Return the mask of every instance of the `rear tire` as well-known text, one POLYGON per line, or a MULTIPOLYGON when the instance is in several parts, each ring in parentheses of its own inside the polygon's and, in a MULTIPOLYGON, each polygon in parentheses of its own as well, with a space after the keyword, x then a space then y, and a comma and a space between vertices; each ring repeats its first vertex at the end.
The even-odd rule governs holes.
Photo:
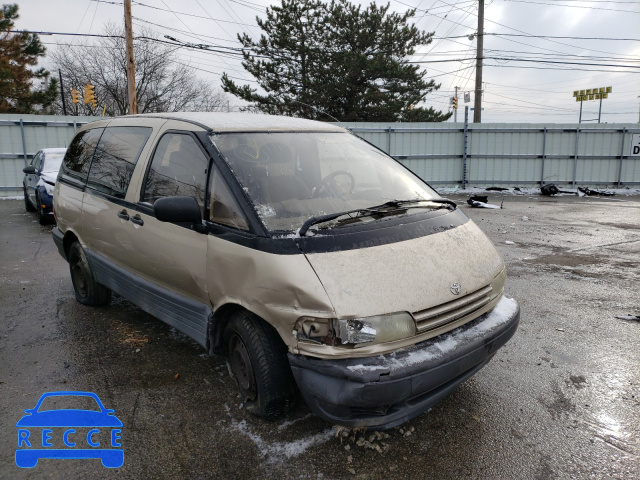
POLYGON ((74 242, 71 246, 69 252, 69 263, 71 276, 75 294, 77 301, 84 305, 93 306, 100 306, 110 303, 111 294, 110 290, 96 281, 91 270, 84 252, 81 246, 78 242, 74 242))
POLYGON ((36 211, 36 209, 31 203, 28 197, 26 187, 23 187, 24 196, 25 210, 28 212, 32 212, 36 211))
POLYGON ((295 400, 296 393, 295 384, 287 356, 287 349, 276 330, 258 317, 248 312, 238 312, 231 317, 225 333, 228 361, 231 373, 236 381, 248 411, 261 418, 268 420, 276 420, 289 411, 295 400))

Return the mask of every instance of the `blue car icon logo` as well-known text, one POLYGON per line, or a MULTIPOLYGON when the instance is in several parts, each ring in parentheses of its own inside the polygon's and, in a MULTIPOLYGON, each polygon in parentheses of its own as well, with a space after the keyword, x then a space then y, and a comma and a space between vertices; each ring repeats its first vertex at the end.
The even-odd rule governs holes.
POLYGON ((15 463, 20 468, 32 468, 36 466, 39 459, 100 459, 105 468, 120 468, 124 462, 124 454, 121 445, 121 429, 123 424, 114 414, 114 410, 105 408, 97 395, 91 392, 70 391, 44 393, 33 409, 27 409, 24 416, 17 422, 18 434, 18 447, 15 452, 15 463), (80 405, 83 408, 67 408, 80 405))

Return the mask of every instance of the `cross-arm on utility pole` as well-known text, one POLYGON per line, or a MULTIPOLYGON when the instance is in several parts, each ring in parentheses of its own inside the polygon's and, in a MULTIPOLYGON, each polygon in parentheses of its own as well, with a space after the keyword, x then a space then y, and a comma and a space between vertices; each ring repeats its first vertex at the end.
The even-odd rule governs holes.
POLYGON ((131 0, 124 0, 125 18, 125 30, 127 54, 127 83, 128 107, 128 114, 137 114, 137 106, 135 80, 135 69, 133 47, 133 37, 131 11, 131 0))
POLYGON ((483 35, 484 13, 484 0, 479 0, 478 13, 477 45, 476 70, 475 94, 474 103, 474 116, 473 123, 481 123, 481 114, 482 108, 481 104, 482 96, 482 78, 483 56, 483 35))

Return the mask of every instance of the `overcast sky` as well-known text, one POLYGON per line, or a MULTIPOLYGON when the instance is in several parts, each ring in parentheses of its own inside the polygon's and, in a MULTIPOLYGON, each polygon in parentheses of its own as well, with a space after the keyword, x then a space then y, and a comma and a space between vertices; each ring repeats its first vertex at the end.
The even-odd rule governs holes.
MULTIPOLYGON (((549 122, 577 124, 580 104, 573 97, 573 90, 612 86, 613 92, 602 103, 602 123, 638 123, 640 113, 640 0, 485 0, 485 56, 496 58, 485 60, 482 123, 510 122, 523 123, 549 122), (589 37, 595 40, 547 37, 589 37)), ((432 44, 420 48, 413 61, 439 62, 421 64, 442 87, 428 96, 426 104, 447 112, 454 87, 460 87, 458 121, 462 121, 464 114, 463 92, 471 92, 471 108, 475 81, 476 40, 467 38, 476 32, 478 0, 391 0, 392 10, 403 12, 412 7, 417 9, 414 22, 422 31, 435 32, 432 44)), ((133 0, 134 34, 143 26, 152 27, 160 38, 170 35, 184 41, 239 47, 235 34, 245 32, 256 38, 261 34, 254 17, 264 15, 265 8, 275 2, 259 0, 133 0)), ((101 33, 106 23, 124 24, 122 0, 19 0, 20 12, 17 29, 74 33, 101 33)), ((184 48, 180 56, 216 86, 223 71, 234 77, 251 78, 236 59, 184 48)), ((77 43, 82 38, 66 36, 42 36, 49 49, 64 48, 55 44, 77 43)), ((583 122, 597 120, 599 103, 595 100, 584 102, 583 122)), ((230 97, 231 106, 240 103, 230 97)))

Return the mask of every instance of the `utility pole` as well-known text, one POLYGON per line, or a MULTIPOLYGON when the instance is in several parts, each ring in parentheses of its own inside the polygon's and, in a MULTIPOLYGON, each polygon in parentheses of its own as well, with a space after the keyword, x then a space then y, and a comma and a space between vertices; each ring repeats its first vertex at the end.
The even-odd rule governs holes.
POLYGON ((135 80, 135 68, 133 46, 133 37, 131 11, 131 0, 124 0, 124 10, 125 30, 127 54, 127 79, 128 113, 131 115, 137 114, 137 106, 135 80))
POLYGON ((63 109, 63 113, 65 116, 67 115, 65 98, 64 93, 63 81, 61 73, 61 71, 59 68, 60 91, 63 109))
MULTIPOLYGON (((454 111, 454 123, 457 123, 457 102, 455 102, 454 111)), ((455 88, 455 99, 459 98, 458 97, 458 91, 459 87, 457 85, 455 88)))
POLYGON ((481 114, 482 108, 481 104, 482 96, 482 78, 483 56, 483 35, 484 13, 484 0, 479 0, 478 13, 477 45, 476 70, 475 94, 474 103, 474 123, 481 123, 481 114))

